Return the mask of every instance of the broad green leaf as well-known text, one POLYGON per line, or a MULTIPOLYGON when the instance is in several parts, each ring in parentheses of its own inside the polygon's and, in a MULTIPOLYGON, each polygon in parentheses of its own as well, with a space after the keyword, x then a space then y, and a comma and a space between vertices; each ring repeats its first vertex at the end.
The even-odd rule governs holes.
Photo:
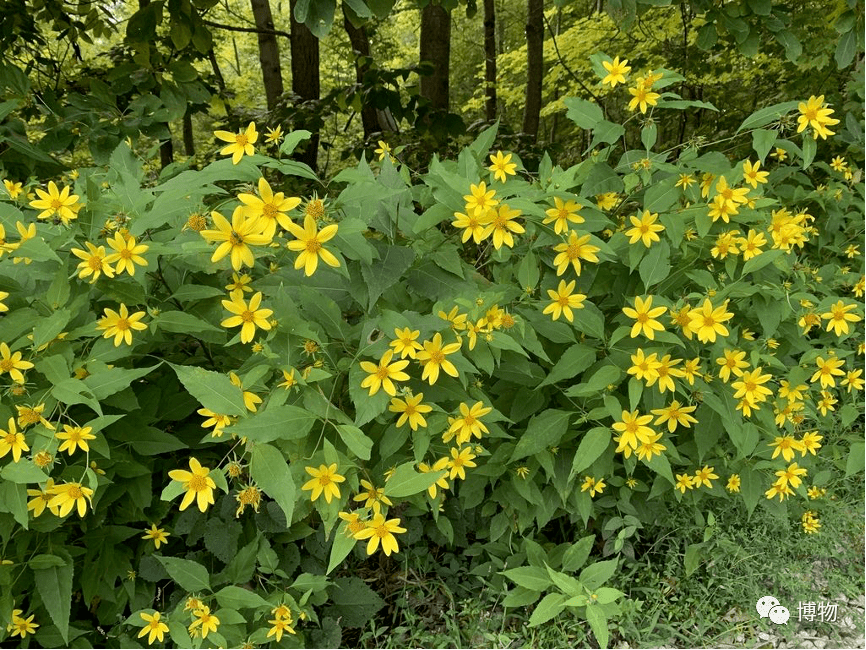
POLYGON ((240 415, 247 412, 240 388, 232 384, 228 376, 198 367, 170 364, 177 374, 178 378, 187 390, 206 408, 218 414, 231 415, 240 415))
POLYGON ((578 474, 590 466, 609 446, 611 439, 611 430, 606 427, 595 427, 587 432, 582 438, 572 464, 572 468, 569 477, 569 482, 578 474))
POLYGON ((502 571, 501 573, 518 585, 527 589, 538 591, 543 591, 549 588, 553 584, 546 570, 539 567, 526 566, 502 571))
POLYGON ((866 458, 866 450, 863 442, 856 442, 851 445, 846 464, 846 471, 845 476, 849 477, 864 471, 864 458, 866 458))
POLYGON ((291 526, 296 492, 296 488, 287 463, 281 452, 271 445, 258 443, 253 448, 250 463, 250 474, 260 488, 278 504, 286 516, 287 525, 291 526))
POLYGON ((595 103, 575 97, 569 97, 562 100, 567 109, 566 117, 575 122, 580 128, 588 130, 593 129, 604 120, 602 109, 595 103))
POLYGON ((155 555, 156 559, 160 562, 173 580, 183 589, 188 592, 193 592, 210 591, 210 586, 209 575, 207 569, 197 562, 180 558, 155 555))
POLYGON ((761 162, 764 163, 767 155, 777 139, 778 132, 774 130, 762 129, 757 129, 752 132, 753 143, 753 147, 761 162))
POLYGON ((817 149, 817 141, 807 129, 804 133, 802 151, 803 157, 802 164, 803 170, 809 167, 814 159, 817 149))
POLYGON ((49 479, 47 475, 30 461, 23 458, 18 462, 9 463, 0 470, 0 478, 19 484, 28 484, 43 483, 49 479))
POLYGON ((582 567, 588 558, 595 540, 595 535, 589 535, 582 538, 568 548, 563 556, 562 569, 568 572, 575 572, 582 567))
POLYGON ((656 184, 648 188, 644 195, 644 209, 654 213, 661 213, 667 211, 678 202, 681 194, 680 188, 676 187, 673 179, 669 179, 656 184))
POLYGON ((328 568, 326 572, 329 575, 336 567, 340 565, 353 549, 357 542, 348 532, 347 526, 347 522, 341 522, 334 534, 330 554, 328 568))
POLYGON ((608 648, 609 636, 608 622, 603 610, 600 605, 589 603, 586 607, 586 617, 600 648, 608 648))
POLYGON ((699 460, 702 460, 712 449, 719 439, 724 428, 722 420, 719 414, 707 406, 702 404, 695 414, 695 416, 698 422, 694 424, 694 436, 697 447, 699 460))
POLYGON ((618 383, 623 374, 622 370, 614 365, 607 365, 600 368, 584 383, 573 386, 566 390, 565 395, 572 396, 584 397, 593 395, 605 389, 609 385, 618 383))
POLYGON ((389 480, 384 483, 383 490, 386 496, 397 498, 407 497, 424 492, 429 487, 443 476, 447 475, 447 471, 420 473, 414 470, 414 462, 408 462, 398 466, 389 480))
POLYGON ((692 575, 697 569, 700 564, 703 547, 703 543, 694 543, 688 545, 684 557, 684 562, 685 576, 688 577, 692 575))
POLYGON ((237 586, 231 585, 223 588, 214 594, 217 601, 221 607, 237 610, 244 608, 255 608, 266 607, 270 608, 271 604, 254 591, 237 586))
POLYGON ((578 578, 580 582, 584 584, 586 588, 592 591, 601 586, 612 577, 616 570, 618 565, 618 560, 615 559, 593 563, 582 570, 578 578))
POLYGON ((475 158, 483 163, 495 140, 499 126, 499 118, 495 123, 483 130, 472 143, 469 148, 475 158))
POLYGON ((776 121, 788 113, 797 108, 799 102, 795 100, 774 105, 758 110, 748 117, 740 126, 736 131, 739 132, 750 129, 763 127, 776 121))
POLYGON ((567 431, 569 420, 574 416, 573 412, 549 409, 540 414, 532 417, 525 432, 521 434, 509 461, 512 463, 518 460, 557 445, 567 431))
POLYGON ((264 443, 276 440, 296 440, 304 438, 316 422, 316 417, 308 411, 299 407, 290 405, 271 406, 262 411, 250 415, 223 429, 228 433, 248 438, 254 442, 264 443))
POLYGON ((559 593, 550 593, 545 596, 535 607, 529 619, 529 627, 534 627, 544 623, 556 617, 565 607, 564 603, 567 599, 566 595, 559 593))
POLYGON ((154 324, 162 330, 169 332, 186 334, 194 336, 203 332, 210 332, 225 333, 225 330, 199 318, 189 313, 181 311, 166 311, 161 313, 158 317, 154 319, 154 324))
POLYGON ((395 246, 380 244, 376 246, 379 252, 380 259, 376 260, 370 265, 361 265, 361 273, 368 288, 369 296, 369 303, 368 307, 371 311, 376 302, 385 291, 399 281, 402 276, 411 266, 416 256, 412 249, 404 246, 395 246))
POLYGON ((565 379, 569 379, 579 374, 585 370, 596 361, 596 354, 593 349, 581 344, 575 344, 565 351, 555 365, 550 371, 548 375, 538 386, 538 388, 558 382, 565 379))
POLYGON ((84 384, 97 399, 102 400, 130 386, 132 382, 150 373, 161 364, 157 364, 148 368, 128 369, 115 367, 93 373, 82 380, 84 384))
POLYGON ((670 257, 670 249, 666 240, 662 240, 651 247, 639 265, 639 273, 644 286, 647 290, 667 278, 671 270, 670 257))
POLYGON ((363 433, 361 429, 353 425, 335 425, 339 433, 341 438, 351 452, 359 458, 363 460, 369 460, 371 456, 371 452, 373 445, 373 441, 363 433))
POLYGON ((74 566, 71 558, 66 558, 64 566, 51 566, 33 571, 37 590, 44 606, 64 640, 68 642, 69 636, 69 623, 72 595, 74 566))
POLYGON ((748 260, 744 263, 740 278, 750 273, 752 273, 772 263, 778 258, 786 254, 786 251, 778 250, 767 250, 748 260))

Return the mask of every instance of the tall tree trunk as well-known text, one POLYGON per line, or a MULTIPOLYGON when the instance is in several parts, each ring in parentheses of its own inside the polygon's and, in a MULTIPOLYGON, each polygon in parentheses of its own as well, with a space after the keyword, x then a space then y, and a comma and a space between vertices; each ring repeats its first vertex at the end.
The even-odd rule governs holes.
POLYGON ((184 152, 186 156, 194 156, 195 153, 193 129, 191 115, 192 115, 191 110, 188 106, 183 118, 183 129, 182 131, 184 147, 184 152))
MULTIPOLYGON (((355 62, 356 81, 360 89, 362 85, 365 72, 369 69, 369 61, 360 61, 361 57, 370 57, 370 41, 364 25, 357 27, 350 21, 347 5, 343 2, 344 27, 349 37, 352 48, 355 54, 355 62)), ((381 130, 379 124, 375 106, 367 100, 362 103, 361 116, 365 141, 369 138, 371 134, 381 130)))
POLYGON ((450 38, 451 24, 451 14, 441 6, 430 3, 422 9, 420 41, 420 61, 429 61, 434 65, 433 75, 421 76, 420 85, 420 95, 431 102, 432 108, 447 111, 449 107, 450 38))
POLYGON ((496 119, 497 107, 496 78, 496 48, 495 19, 495 5, 494 0, 484 0, 484 36, 485 58, 486 106, 486 118, 490 123, 496 119))
POLYGON ((173 144, 170 129, 170 124, 166 122, 166 127, 169 132, 169 136, 167 140, 163 141, 160 145, 160 160, 161 168, 164 168, 173 162, 173 144))
POLYGON ((540 117, 543 68, 543 8, 544 0, 527 0, 528 11, 526 27, 528 73, 522 132, 532 135, 533 139, 537 138, 540 117))
MULTIPOLYGON (((297 0, 291 0, 290 4, 291 22, 290 43, 291 49, 292 91, 304 100, 315 100, 320 98, 319 55, 319 41, 304 24, 296 21, 294 15, 297 0)), ((315 170, 317 166, 317 158, 319 139, 318 129, 311 129, 313 134, 304 150, 298 154, 297 158, 315 170)))
MULTIPOLYGON (((279 49, 275 34, 261 31, 257 34, 259 49, 259 58, 261 66, 267 106, 269 111, 274 109, 284 90, 282 76, 279 49)), ((269 0, 251 0, 252 11, 256 27, 260 30, 274 31, 274 25, 269 0)))

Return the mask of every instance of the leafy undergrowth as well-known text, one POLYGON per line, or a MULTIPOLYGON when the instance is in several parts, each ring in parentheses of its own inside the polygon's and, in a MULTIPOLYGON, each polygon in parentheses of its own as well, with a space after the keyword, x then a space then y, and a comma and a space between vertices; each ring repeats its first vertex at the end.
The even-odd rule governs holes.
MULTIPOLYGON (((864 545, 862 481, 855 477, 839 482, 825 496, 812 502, 820 513, 821 531, 807 536, 801 529, 757 512, 748 520, 743 507, 733 504, 714 513, 714 525, 693 520, 688 513, 674 514, 662 526, 643 529, 643 542, 635 545, 635 561, 627 561, 610 585, 627 593, 622 618, 611 626, 611 647, 802 647, 804 638, 824 639, 824 647, 859 647, 863 639, 864 545), (757 616, 755 601, 771 594, 792 612, 788 625, 778 626, 757 616), (799 602, 832 603, 838 606, 836 622, 798 621, 797 607, 799 602), (699 543, 707 534, 706 555, 686 577, 685 550, 690 543, 699 543), (846 617, 853 622, 853 628, 844 624, 846 617)), ((408 549, 401 559, 370 560, 349 570, 381 595, 387 604, 364 627, 344 630, 343 644, 349 647, 380 648, 413 647, 598 647, 584 622, 563 614, 543 626, 529 627, 532 608, 503 609, 501 592, 494 588, 491 576, 480 575, 471 558, 457 556, 439 548, 419 545, 408 549)))

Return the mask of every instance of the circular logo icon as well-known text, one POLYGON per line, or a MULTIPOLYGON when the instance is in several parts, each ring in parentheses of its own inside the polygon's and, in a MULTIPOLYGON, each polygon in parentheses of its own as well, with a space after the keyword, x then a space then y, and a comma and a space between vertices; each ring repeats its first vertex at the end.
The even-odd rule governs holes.
POLYGON ((770 610, 774 607, 779 605, 779 601, 775 598, 771 596, 764 596, 757 601, 756 608, 761 618, 767 617, 770 610))
POLYGON ((776 605, 769 610, 769 619, 776 624, 786 624, 790 616, 788 609, 780 605, 776 605))

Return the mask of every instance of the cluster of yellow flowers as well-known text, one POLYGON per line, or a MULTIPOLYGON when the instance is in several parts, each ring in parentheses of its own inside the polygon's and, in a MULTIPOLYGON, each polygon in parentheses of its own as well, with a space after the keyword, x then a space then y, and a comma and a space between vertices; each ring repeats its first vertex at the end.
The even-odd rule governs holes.
MULTIPOLYGON (((714 467, 706 466, 696 471, 694 475, 686 474, 676 474, 675 490, 676 488, 683 494, 688 490, 697 489, 703 486, 712 489, 712 480, 721 478, 714 473, 714 467)), ((727 489, 732 492, 739 491, 740 480, 738 475, 732 475, 728 481, 727 489)))
POLYGON ((6 629, 7 633, 11 633, 10 637, 20 636, 22 640, 29 634, 34 634, 39 624, 34 623, 35 614, 26 618, 22 616, 24 610, 18 609, 13 609, 11 623, 7 625, 6 629))

